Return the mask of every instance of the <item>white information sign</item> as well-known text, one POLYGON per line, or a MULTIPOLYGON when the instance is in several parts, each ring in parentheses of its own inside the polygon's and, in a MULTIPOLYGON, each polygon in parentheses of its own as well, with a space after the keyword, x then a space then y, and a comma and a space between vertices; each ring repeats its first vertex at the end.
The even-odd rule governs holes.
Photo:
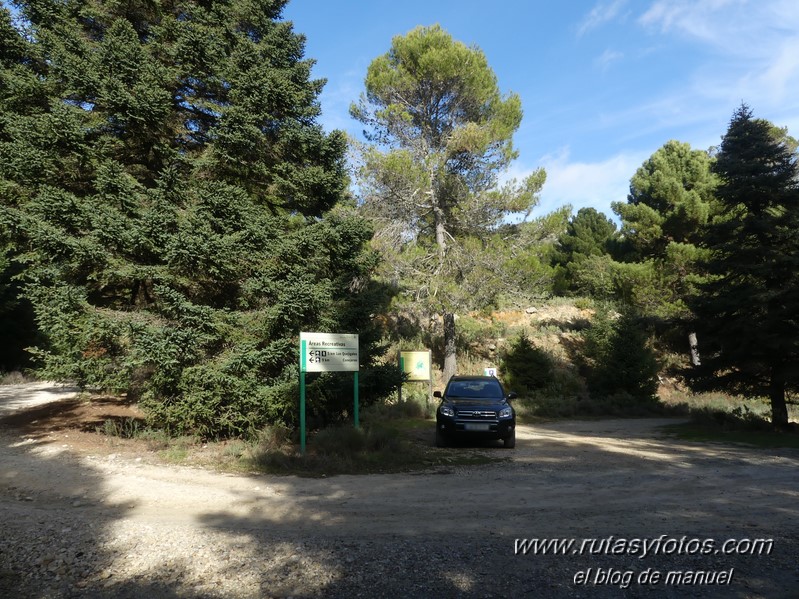
POLYGON ((359 339, 357 334, 343 334, 300 332, 300 363, 302 372, 332 372, 336 371, 359 372, 359 339))

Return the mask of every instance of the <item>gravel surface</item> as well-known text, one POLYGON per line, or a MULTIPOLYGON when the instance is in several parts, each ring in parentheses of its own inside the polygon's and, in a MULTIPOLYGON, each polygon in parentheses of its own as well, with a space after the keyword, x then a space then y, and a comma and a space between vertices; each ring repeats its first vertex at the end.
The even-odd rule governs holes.
POLYGON ((532 597, 799 597, 799 452, 685 443, 662 436, 659 420, 566 421, 519 429, 516 450, 495 449, 510 461, 479 466, 440 468, 424 473, 312 478, 234 475, 153 463, 126 455, 77 453, 63 440, 42 443, 0 424, 0 597, 532 597), (716 550, 727 539, 773 539, 773 550, 767 555, 692 554, 689 550, 665 552, 669 542, 675 545, 684 537, 684 548, 713 539, 716 550), (595 538, 594 552, 569 550, 566 555, 514 554, 516 538, 595 538), (728 573, 729 584, 645 584, 641 575, 669 571, 728 573), (660 536, 664 552, 626 552, 617 539, 654 541, 660 536))

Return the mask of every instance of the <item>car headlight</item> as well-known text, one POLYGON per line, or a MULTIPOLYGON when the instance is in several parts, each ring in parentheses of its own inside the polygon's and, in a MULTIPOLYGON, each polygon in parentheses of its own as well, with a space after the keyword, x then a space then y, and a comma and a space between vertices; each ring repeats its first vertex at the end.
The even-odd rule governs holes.
POLYGON ((511 418, 512 416, 512 409, 511 407, 507 407, 500 410, 499 414, 499 418, 511 418))
POLYGON ((439 408, 439 412, 444 416, 450 417, 454 417, 455 413, 453 408, 448 406, 442 406, 439 408))

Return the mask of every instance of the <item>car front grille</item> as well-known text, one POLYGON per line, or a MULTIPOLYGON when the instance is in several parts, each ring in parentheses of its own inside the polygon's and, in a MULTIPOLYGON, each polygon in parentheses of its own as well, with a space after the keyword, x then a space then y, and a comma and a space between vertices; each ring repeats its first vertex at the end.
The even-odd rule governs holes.
POLYGON ((457 410, 457 418, 459 419, 490 420, 497 420, 497 414, 495 411, 485 410, 457 410))

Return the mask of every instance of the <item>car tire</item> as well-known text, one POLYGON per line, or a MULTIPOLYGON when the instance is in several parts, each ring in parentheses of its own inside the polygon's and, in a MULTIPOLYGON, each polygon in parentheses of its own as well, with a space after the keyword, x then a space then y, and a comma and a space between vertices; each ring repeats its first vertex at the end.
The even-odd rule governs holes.
POLYGON ((514 430, 509 437, 504 438, 503 441, 504 447, 510 449, 515 448, 516 441, 515 434, 515 430, 514 430))
POLYGON ((436 432, 435 443, 436 447, 442 448, 447 446, 447 440, 437 427, 436 432))

